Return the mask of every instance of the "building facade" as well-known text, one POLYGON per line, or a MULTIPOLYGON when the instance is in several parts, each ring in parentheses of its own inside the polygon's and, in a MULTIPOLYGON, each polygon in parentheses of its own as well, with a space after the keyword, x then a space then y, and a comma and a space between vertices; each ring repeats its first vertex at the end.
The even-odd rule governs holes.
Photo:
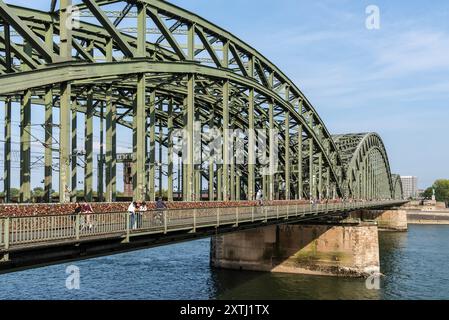
POLYGON ((414 176, 401 176, 402 183, 403 187, 403 191, 404 199, 411 199, 409 198, 416 199, 418 196, 418 178, 414 176))

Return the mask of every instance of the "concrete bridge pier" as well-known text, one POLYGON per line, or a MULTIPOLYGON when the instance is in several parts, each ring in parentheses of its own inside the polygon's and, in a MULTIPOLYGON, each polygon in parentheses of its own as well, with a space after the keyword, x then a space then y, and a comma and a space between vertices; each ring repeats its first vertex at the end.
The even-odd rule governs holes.
POLYGON ((378 229, 376 223, 344 224, 337 225, 321 224, 311 224, 283 225, 262 227, 258 229, 217 236, 212 239, 211 252, 211 266, 218 268, 257 271, 353 277, 365 277, 380 271, 378 229))
POLYGON ((399 208, 398 209, 380 210, 364 210, 358 211, 351 213, 350 218, 353 219, 359 219, 362 221, 372 221, 376 222, 380 231, 406 232, 408 229, 407 215, 407 211, 399 208))

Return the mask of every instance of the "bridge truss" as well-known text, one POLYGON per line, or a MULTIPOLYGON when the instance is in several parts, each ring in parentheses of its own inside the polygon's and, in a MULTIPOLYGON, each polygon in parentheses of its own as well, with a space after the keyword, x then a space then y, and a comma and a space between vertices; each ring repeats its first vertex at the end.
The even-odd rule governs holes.
MULTIPOLYGON (((22 202, 30 202, 31 148, 31 108, 43 108, 45 115, 45 182, 46 200, 50 200, 53 169, 52 147, 54 143, 54 108, 58 109, 59 194, 61 202, 75 201, 77 185, 77 117, 82 115, 85 121, 84 170, 84 190, 87 201, 93 200, 94 117, 98 117, 106 128, 104 163, 100 169, 97 191, 101 200, 114 201, 116 197, 117 145, 117 125, 133 129, 133 193, 136 200, 154 200, 156 195, 155 181, 161 178, 162 165, 157 165, 157 154, 167 153, 166 169, 169 200, 173 199, 173 181, 176 173, 181 181, 180 187, 185 201, 199 200, 206 180, 210 200, 254 200, 257 190, 262 189, 268 199, 336 198, 383 199, 402 198, 402 187, 397 177, 391 175, 387 153, 380 137, 375 134, 363 134, 332 136, 314 108, 296 85, 280 70, 260 53, 230 33, 190 12, 160 0, 57 0, 48 1, 48 11, 19 7, 0 1, 0 98, 5 103, 5 168, 4 181, 7 201, 10 197, 11 177, 11 109, 14 103, 19 104, 21 112, 20 161, 20 193, 22 202), (201 132, 214 127, 224 131, 238 129, 249 132, 249 138, 244 139, 242 151, 236 149, 235 136, 223 135, 222 152, 222 161, 201 160, 196 164, 195 126, 200 122, 201 132), (186 147, 182 152, 184 162, 176 172, 172 157, 176 150, 173 141, 175 129, 183 129, 186 133, 186 147), (261 152, 269 158, 273 156, 278 141, 279 165, 277 172, 267 174, 254 157, 261 152), (278 134, 264 147, 250 135, 257 129, 278 134), (236 163, 236 157, 244 153, 245 163, 236 163)), ((200 153, 209 148, 211 138, 201 134, 200 153)))

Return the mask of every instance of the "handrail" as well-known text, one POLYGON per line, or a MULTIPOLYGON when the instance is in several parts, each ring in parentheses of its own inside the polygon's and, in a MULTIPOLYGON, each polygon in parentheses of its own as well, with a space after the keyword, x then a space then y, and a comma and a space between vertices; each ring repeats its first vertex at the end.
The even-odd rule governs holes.
POLYGON ((316 216, 320 214, 326 214, 330 212, 347 211, 363 208, 370 208, 404 203, 402 201, 393 200, 387 201, 320 204, 294 204, 230 207, 200 208, 150 210, 146 212, 137 212, 133 215, 127 212, 98 213, 86 214, 71 214, 19 217, 6 217, 0 218, 0 250, 7 250, 16 245, 30 245, 61 240, 79 241, 90 237, 118 235, 125 237, 125 241, 129 241, 130 237, 144 233, 166 234, 172 231, 188 230, 194 233, 203 227, 217 227, 228 225, 239 226, 240 224, 257 222, 266 223, 273 220, 290 220, 296 217, 316 216))
MULTIPOLYGON (((169 208, 163 209, 172 212, 197 209, 195 210, 208 210, 222 208, 230 209, 231 208, 236 209, 241 208, 245 208, 258 207, 258 205, 245 205, 239 206, 233 205, 235 206, 218 206, 214 207, 192 208, 169 208)), ((294 205, 303 206, 308 206, 311 204, 307 201, 302 204, 290 203, 287 201, 281 200, 276 201, 266 201, 273 203, 264 206, 271 206, 275 207, 284 206, 290 206, 294 205)), ((22 216, 8 216, 14 218, 20 218, 41 217, 64 216, 76 215, 75 213, 71 213, 67 213, 53 214, 41 214, 22 216)), ((122 211, 117 211, 99 212, 85 213, 81 213, 81 215, 90 215, 94 214, 96 215, 116 213, 126 213, 129 211, 126 210, 122 211)), ((158 209, 150 209, 144 212, 158 212, 158 209)), ((343 204, 343 202, 338 202, 336 203, 328 203, 333 205, 343 204)), ((404 201, 395 200, 392 202, 402 203, 406 201, 404 201)), ((352 202, 355 203, 365 203, 363 202, 352 202)), ((0 219, 7 217, 0 216, 0 219)), ((350 204, 350 202, 346 202, 346 204, 350 204)), ((231 202, 239 202, 239 201, 233 201, 231 202)), ((241 203, 246 201, 240 201, 241 203)), ((316 204, 317 207, 320 204, 316 204)))

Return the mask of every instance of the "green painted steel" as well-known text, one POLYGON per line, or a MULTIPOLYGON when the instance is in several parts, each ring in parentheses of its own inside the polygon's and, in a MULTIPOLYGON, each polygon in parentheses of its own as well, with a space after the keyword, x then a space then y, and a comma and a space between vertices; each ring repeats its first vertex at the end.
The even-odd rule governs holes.
MULTIPOLYGON (((114 201, 116 191, 116 124, 133 129, 134 164, 133 169, 134 199, 139 200, 155 200, 155 179, 160 179, 163 165, 168 168, 168 198, 173 199, 174 166, 170 156, 167 164, 162 164, 156 177, 156 141, 161 151, 173 156, 172 132, 176 129, 187 129, 187 161, 178 168, 178 192, 182 192, 184 200, 195 201, 201 199, 203 179, 208 180, 209 200, 254 199, 258 189, 263 190, 267 199, 296 197, 331 198, 336 197, 386 199, 402 197, 401 184, 391 174, 387 154, 380 137, 375 134, 332 136, 315 109, 295 84, 280 70, 260 53, 230 33, 192 13, 164 1, 156 0, 84 0, 76 6, 93 19, 74 21, 70 15, 72 0, 61 0, 59 9, 53 0, 51 13, 15 6, 0 0, 0 58, 0 100, 5 101, 6 108, 20 96, 28 95, 30 109, 45 105, 46 119, 45 188, 48 202, 52 176, 50 144, 58 139, 60 156, 60 202, 68 201, 67 194, 74 194, 76 187, 76 123, 70 124, 70 112, 86 114, 84 192, 88 200, 93 199, 93 117, 106 118, 106 158, 100 155, 98 192, 99 200, 114 201), (243 151, 248 164, 236 164, 234 138, 224 134, 223 163, 208 162, 205 169, 194 161, 202 158, 194 142, 196 120, 211 128, 248 130, 249 138, 243 151), (261 153, 255 132, 258 128, 278 132, 268 143, 267 158, 273 160, 275 151, 274 140, 279 142, 279 168, 270 175, 265 175, 255 156, 261 153), (52 107, 60 108, 60 137, 52 137, 52 107), (134 19, 136 36, 121 30, 121 22, 125 17, 134 19), (113 21, 106 7, 111 4, 118 8, 113 21), (160 135, 155 134, 156 123, 161 126, 160 135), (71 191, 67 186, 70 175, 72 179, 71 191), (157 40, 150 40, 149 34, 156 35, 157 40), (103 186, 104 163, 106 185, 103 186)), ((23 174, 27 172, 26 157, 24 152, 23 174)), ((199 147, 205 147, 210 142, 203 139, 199 147)), ((27 183, 21 187, 27 196, 27 183)))

